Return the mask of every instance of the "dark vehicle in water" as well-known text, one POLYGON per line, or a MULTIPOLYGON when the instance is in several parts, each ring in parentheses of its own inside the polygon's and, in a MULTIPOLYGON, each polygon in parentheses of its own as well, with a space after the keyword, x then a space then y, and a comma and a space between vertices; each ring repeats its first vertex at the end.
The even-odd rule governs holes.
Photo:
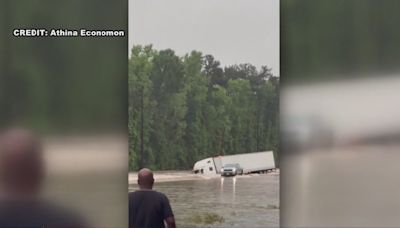
POLYGON ((230 176, 243 175, 243 169, 240 165, 236 163, 237 164, 228 164, 222 167, 221 170, 221 176, 230 176))

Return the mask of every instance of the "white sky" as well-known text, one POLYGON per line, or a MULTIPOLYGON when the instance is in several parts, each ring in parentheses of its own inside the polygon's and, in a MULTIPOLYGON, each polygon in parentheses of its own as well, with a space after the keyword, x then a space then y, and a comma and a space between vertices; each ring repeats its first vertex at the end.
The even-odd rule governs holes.
POLYGON ((153 48, 160 49, 172 48, 179 56, 196 49, 204 54, 212 54, 223 66, 239 63, 250 63, 258 67, 265 65, 272 68, 274 75, 279 75, 279 0, 129 0, 129 50, 135 44, 153 44, 153 48))

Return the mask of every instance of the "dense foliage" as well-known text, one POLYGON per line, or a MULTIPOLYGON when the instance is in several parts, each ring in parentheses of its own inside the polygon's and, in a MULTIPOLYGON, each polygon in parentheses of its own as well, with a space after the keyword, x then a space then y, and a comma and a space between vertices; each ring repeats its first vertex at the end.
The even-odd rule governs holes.
POLYGON ((151 45, 147 46, 133 46, 129 64, 129 115, 130 169, 135 170, 142 167, 165 170, 170 169, 190 169, 195 161, 211 156, 271 150, 276 152, 278 148, 278 100, 279 78, 272 75, 271 69, 264 66, 259 70, 251 64, 243 64, 221 67, 219 62, 210 55, 203 56, 200 52, 194 51, 182 57, 177 56, 174 51, 169 49, 158 51, 153 49, 151 45))

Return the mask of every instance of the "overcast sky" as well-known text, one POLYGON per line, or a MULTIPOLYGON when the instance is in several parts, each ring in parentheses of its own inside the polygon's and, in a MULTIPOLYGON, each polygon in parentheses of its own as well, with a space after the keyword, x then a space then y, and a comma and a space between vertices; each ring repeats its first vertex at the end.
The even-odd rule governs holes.
POLYGON ((129 49, 135 44, 153 44, 154 48, 159 49, 172 48, 179 56, 196 49, 204 54, 212 54, 223 66, 238 63, 250 63, 258 67, 265 65, 272 68, 274 75, 279 75, 279 0, 129 0, 129 49))

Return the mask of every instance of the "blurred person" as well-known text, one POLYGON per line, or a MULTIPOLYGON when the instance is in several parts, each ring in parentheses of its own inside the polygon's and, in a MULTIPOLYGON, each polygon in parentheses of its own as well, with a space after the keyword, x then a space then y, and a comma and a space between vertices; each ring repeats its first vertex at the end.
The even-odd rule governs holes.
POLYGON ((45 169, 42 146, 40 141, 29 130, 13 128, 6 131, 0 134, 0 227, 56 227, 60 228, 65 227, 85 227, 82 218, 73 212, 44 200, 41 194, 41 190, 45 176, 45 169))
POLYGON ((162 193, 152 190, 154 182, 153 174, 151 170, 146 168, 144 168, 139 171, 138 176, 138 183, 140 190, 130 193, 129 194, 129 228, 165 228, 163 227, 171 228, 176 228, 174 216, 167 196, 162 193))

